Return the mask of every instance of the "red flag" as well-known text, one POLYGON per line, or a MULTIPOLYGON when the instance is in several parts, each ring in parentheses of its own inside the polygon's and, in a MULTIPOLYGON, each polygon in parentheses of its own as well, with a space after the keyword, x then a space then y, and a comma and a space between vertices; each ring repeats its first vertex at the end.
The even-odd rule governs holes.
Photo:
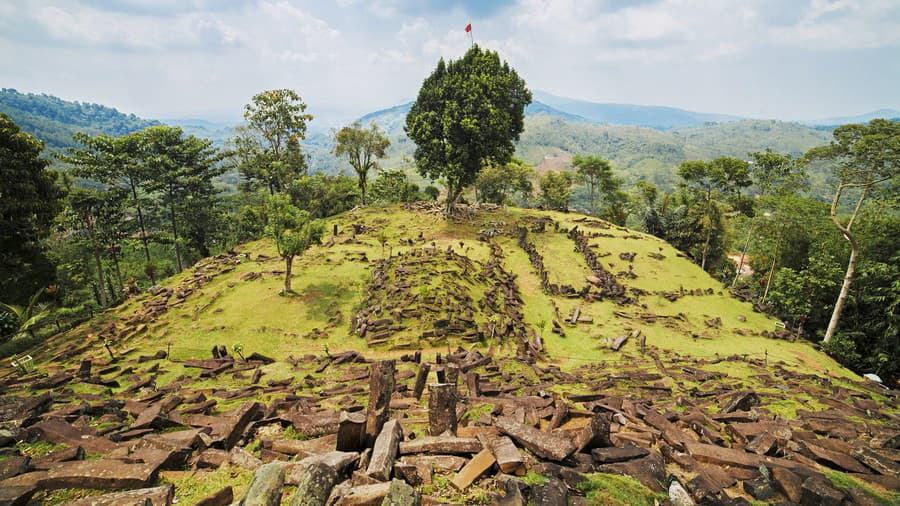
POLYGON ((470 33, 472 29, 472 27, 471 23, 470 23, 466 25, 465 30, 466 33, 470 33))

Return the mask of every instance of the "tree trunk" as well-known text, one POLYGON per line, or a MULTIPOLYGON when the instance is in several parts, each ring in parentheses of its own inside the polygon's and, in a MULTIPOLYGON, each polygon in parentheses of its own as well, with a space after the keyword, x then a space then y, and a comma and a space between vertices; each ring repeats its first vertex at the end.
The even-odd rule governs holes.
POLYGON ((366 175, 360 173, 359 186, 361 193, 361 202, 364 207, 366 203, 366 190, 367 188, 366 175))
POLYGON ((174 198, 170 198, 170 217, 172 224, 173 238, 176 257, 176 263, 178 272, 182 272, 183 268, 179 245, 179 241, 174 204, 174 198))
MULTIPOLYGON (((118 255, 115 249, 113 249, 112 254, 118 282, 119 286, 119 296, 122 297, 124 296, 124 282, 121 271, 120 264, 118 259, 118 255)), ((117 300, 121 300, 118 297, 117 300)))
MULTIPOLYGON (((142 211, 138 199, 135 182, 130 182, 131 187, 137 213, 141 234, 141 239, 145 252, 147 264, 151 264, 151 259, 148 244, 146 231, 142 211)), ((155 276, 152 269, 149 272, 152 285, 155 285, 155 276)))
POLYGON ((823 342, 828 343, 836 333, 844 304, 849 293, 850 287, 854 279, 859 252, 859 246, 855 236, 851 233, 851 228, 867 195, 871 180, 867 181, 868 185, 863 185, 862 192, 846 227, 842 225, 837 215, 837 207, 843 190, 846 185, 842 179, 837 188, 831 209, 831 219, 836 226, 850 243, 851 253, 846 272, 843 281, 842 286, 824 337, 823 342))
POLYGON ((292 291, 291 279, 292 273, 292 264, 293 256, 289 256, 285 257, 286 263, 284 289, 285 293, 288 293, 292 291))
POLYGON ((99 251, 95 249, 94 252, 94 256, 98 273, 98 283, 99 287, 98 292, 99 300, 101 307, 105 308, 107 307, 106 286, 101 259, 99 251))
POLYGON ((709 245, 711 240, 712 230, 712 220, 710 215, 711 209, 711 189, 707 193, 707 206, 706 215, 708 223, 707 224, 707 231, 706 238, 703 249, 702 254, 701 263, 701 267, 705 272, 709 245))

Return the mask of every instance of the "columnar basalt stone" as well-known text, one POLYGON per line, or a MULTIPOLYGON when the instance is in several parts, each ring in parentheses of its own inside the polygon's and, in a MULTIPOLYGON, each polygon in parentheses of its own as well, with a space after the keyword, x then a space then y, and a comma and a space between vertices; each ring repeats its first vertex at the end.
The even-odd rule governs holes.
POLYGON ((433 436, 437 436, 449 430, 451 434, 455 434, 457 425, 456 409, 457 393, 455 384, 445 383, 429 384, 429 409, 428 413, 429 427, 429 433, 433 436))
POLYGON ((394 461, 398 453, 400 441, 402 438, 402 428, 397 420, 390 420, 384 424, 383 428, 375 442, 366 473, 366 475, 380 481, 388 481, 390 478, 394 461))
POLYGON ((426 384, 428 375, 430 371, 430 364, 424 362, 420 364, 415 380, 413 392, 414 396, 417 400, 420 399, 424 391, 426 384))
POLYGON ((390 400, 395 388, 394 374, 395 370, 395 360, 384 360, 372 363, 369 379, 369 399, 367 411, 366 433, 368 442, 373 442, 381 431, 384 424, 390 417, 390 400))
POLYGON ((362 450, 365 445, 367 421, 365 413, 350 413, 343 410, 340 415, 336 447, 337 451, 348 452, 358 452, 362 450))

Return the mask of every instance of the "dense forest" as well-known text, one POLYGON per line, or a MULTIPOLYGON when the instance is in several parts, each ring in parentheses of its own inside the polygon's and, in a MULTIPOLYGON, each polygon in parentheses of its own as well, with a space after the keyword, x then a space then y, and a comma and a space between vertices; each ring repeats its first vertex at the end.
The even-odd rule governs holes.
MULTIPOLYGON (((183 129, 124 115, 110 108, 3 90, 0 141, 3 244, 0 272, 6 311, 0 312, 5 356, 58 328, 116 304, 206 257, 248 240, 271 236, 290 269, 291 259, 322 236, 315 220, 357 207, 439 198, 447 177, 438 161, 435 171, 413 174, 415 144, 405 134, 417 109, 404 106, 375 115, 331 134, 306 137, 312 118, 296 91, 272 90, 256 94, 244 107, 246 121, 217 142, 190 134, 183 129)), ((896 183, 900 124, 885 119, 826 131, 783 122, 747 120, 666 131, 570 121, 541 110, 526 116, 513 156, 504 162, 479 165, 457 183, 460 203, 477 202, 576 210, 636 228, 669 241, 740 297, 784 321, 783 337, 822 340, 827 351, 854 370, 896 381, 900 372, 900 282, 900 218, 897 213, 896 183)))

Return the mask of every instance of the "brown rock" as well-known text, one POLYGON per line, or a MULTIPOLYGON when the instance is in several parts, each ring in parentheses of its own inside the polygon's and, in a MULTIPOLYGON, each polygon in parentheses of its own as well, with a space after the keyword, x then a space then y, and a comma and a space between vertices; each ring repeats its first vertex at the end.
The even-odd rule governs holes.
POLYGON ((643 457, 649 454, 648 450, 632 444, 622 447, 612 447, 596 448, 591 451, 594 461, 599 464, 603 464, 621 462, 643 457))
POLYGON ((576 452, 577 448, 571 440, 554 434, 544 433, 533 427, 519 423, 507 416, 501 416, 494 419, 494 425, 502 432, 508 435, 541 458, 557 461, 561 461, 576 452))
POLYGON ((413 440, 401 442, 399 446, 399 451, 401 455, 422 453, 441 454, 451 454, 460 455, 471 454, 479 452, 483 449, 483 444, 476 439, 470 438, 461 438, 449 436, 438 436, 436 437, 421 437, 413 440))
POLYGON ((805 442, 800 444, 807 449, 815 458, 818 461, 826 464, 832 467, 849 472, 865 473, 869 470, 852 457, 848 455, 827 450, 813 443, 805 442))
POLYGON ((416 399, 420 399, 424 391, 426 385, 427 379, 428 374, 430 370, 430 364, 423 361, 419 366, 415 379, 414 383, 413 394, 416 399))
POLYGON ((374 441, 381 432, 383 426, 390 417, 390 400, 395 388, 394 374, 395 370, 395 360, 384 360, 372 363, 369 378, 369 400, 367 410, 367 425, 366 432, 368 441, 374 441))
POLYGON ((448 431, 452 434, 456 433, 457 422, 456 411, 457 391, 455 383, 443 383, 441 384, 429 384, 429 408, 428 412, 429 426, 429 434, 433 436, 438 436, 448 431))
POLYGON ((777 467, 770 470, 773 481, 781 492, 793 503, 799 503, 801 498, 803 481, 799 476, 786 469, 777 467))
POLYGON ((135 505, 148 506, 170 506, 174 497, 174 485, 170 484, 162 486, 118 492, 97 496, 92 496, 68 503, 69 506, 131 506, 135 505))
POLYGON ((587 426, 579 432, 575 439, 576 452, 581 452, 598 447, 606 447, 613 446, 609 438, 610 432, 610 421, 609 414, 601 412, 594 415, 587 426))
POLYGON ((488 446, 494 457, 501 471, 508 474, 524 474, 525 470, 525 464, 520 451, 514 444, 510 438, 503 436, 490 439, 488 446))
POLYGON ((39 439, 50 442, 64 444, 70 447, 76 447, 80 446, 89 453, 96 454, 107 454, 118 446, 108 439, 96 436, 94 428, 81 426, 77 427, 71 424, 56 420, 48 420, 32 426, 31 430, 36 431, 39 439))
POLYGON ((896 476, 900 476, 900 466, 894 461, 867 447, 859 447, 851 450, 851 455, 873 470, 883 475, 896 476))
POLYGON ((350 489, 348 493, 342 496, 336 503, 339 506, 380 506, 387 495, 391 486, 391 482, 386 482, 369 485, 356 486, 350 489))
POLYGON ((815 475, 806 479, 802 484, 800 504, 803 506, 840 506, 845 496, 843 493, 831 486, 831 484, 827 479, 820 475, 815 475))
POLYGON ((364 448, 365 444, 366 428, 367 422, 365 413, 350 413, 342 410, 339 420, 339 426, 337 436, 337 451, 350 452, 359 452, 364 448))
POLYGON ((195 506, 227 506, 231 504, 233 500, 233 491, 231 486, 227 486, 217 492, 198 501, 195 506))
POLYGON ((666 478, 665 465, 662 458, 658 452, 653 451, 644 457, 623 462, 609 464, 605 464, 598 466, 598 470, 602 472, 631 476, 652 490, 658 492, 664 492, 663 484, 666 478))
POLYGON ((384 424, 381 432, 375 441, 366 474, 371 477, 382 481, 386 481, 390 480, 393 464, 398 452, 399 445, 402 438, 402 429, 397 419, 388 421, 384 424))

